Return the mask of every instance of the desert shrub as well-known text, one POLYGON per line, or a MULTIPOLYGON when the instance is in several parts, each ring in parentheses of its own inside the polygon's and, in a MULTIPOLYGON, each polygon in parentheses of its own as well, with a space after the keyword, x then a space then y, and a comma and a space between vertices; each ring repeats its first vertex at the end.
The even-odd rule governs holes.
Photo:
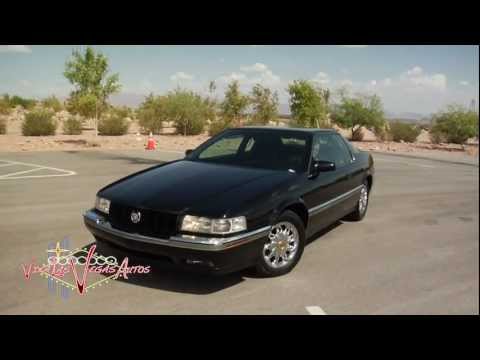
POLYGON ((25 115, 24 121, 22 125, 22 134, 26 136, 35 136, 54 135, 57 127, 57 123, 53 117, 53 112, 43 109, 36 109, 25 115))
POLYGON ((191 91, 179 89, 167 94, 166 105, 166 111, 168 119, 174 122, 174 126, 177 132, 184 135, 196 135, 202 133, 207 119, 211 114, 211 108, 207 101, 197 94, 191 91))
POLYGON ((402 141, 407 142, 415 142, 416 138, 420 135, 421 128, 415 125, 404 123, 397 121, 395 121, 390 124, 390 131, 393 141, 398 142, 402 141))
POLYGON ((478 136, 479 117, 477 112, 468 109, 460 105, 453 104, 446 107, 448 108, 433 115, 432 120, 432 124, 431 135, 432 141, 445 142, 460 144, 463 144, 470 137, 478 136))
POLYGON ((11 109, 10 105, 7 100, 3 99, 5 98, 0 98, 0 115, 5 115, 9 113, 11 109))
POLYGON ((75 116, 70 116, 64 121, 63 126, 63 130, 64 134, 69 135, 80 135, 82 132, 82 120, 75 116))
POLYGON ((63 110, 63 105, 58 98, 52 95, 52 96, 46 98, 41 101, 41 103, 43 107, 51 109, 55 112, 59 112, 59 111, 63 110))
POLYGON ((383 126, 385 127, 380 127, 375 133, 375 135, 378 141, 392 141, 392 134, 391 136, 390 130, 388 126, 383 126))
POLYGON ((230 127, 229 122, 219 119, 210 123, 208 131, 209 135, 212 136, 216 135, 222 131, 230 127))
POLYGON ((14 108, 17 106, 22 106, 24 109, 29 110, 34 108, 37 103, 38 102, 34 99, 23 98, 19 96, 15 95, 11 97, 7 95, 3 97, 9 101, 10 107, 14 108))
POLYGON ((0 134, 6 134, 7 124, 7 119, 4 117, 0 116, 0 134))
POLYGON ((100 135, 108 135, 117 136, 126 134, 130 125, 127 119, 123 115, 121 111, 113 110, 103 116, 100 120, 98 126, 98 130, 100 135))
POLYGON ((447 142, 446 136, 443 134, 437 131, 438 132, 432 132, 428 135, 430 135, 430 139, 432 143, 437 144, 443 143, 447 142))
POLYGON ((139 125, 143 133, 147 133, 160 134, 162 130, 163 125, 163 121, 167 121, 166 101, 166 97, 160 96, 156 97, 151 94, 145 100, 140 106, 137 111, 137 116, 139 125))

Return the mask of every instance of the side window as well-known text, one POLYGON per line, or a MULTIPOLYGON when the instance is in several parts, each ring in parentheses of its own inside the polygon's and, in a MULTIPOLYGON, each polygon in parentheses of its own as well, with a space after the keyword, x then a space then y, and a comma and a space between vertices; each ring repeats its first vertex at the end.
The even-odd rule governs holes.
POLYGON ((337 138, 337 135, 327 134, 317 134, 314 139, 312 151, 312 156, 315 161, 327 161, 334 162, 337 168, 340 168, 350 163, 351 157, 345 144, 341 143, 341 139, 337 138))
POLYGON ((350 150, 348 146, 345 141, 341 138, 341 135, 335 135, 333 136, 343 150, 343 152, 347 160, 347 164, 351 162, 352 160, 352 155, 350 150))
POLYGON ((255 143, 255 141, 253 137, 251 137, 247 142, 246 146, 245 147, 244 152, 250 152, 253 147, 253 146, 255 143))
POLYGON ((206 159, 231 155, 237 154, 240 146, 244 138, 243 135, 236 134, 230 136, 224 137, 219 140, 208 147, 202 152, 198 156, 199 159, 206 159))

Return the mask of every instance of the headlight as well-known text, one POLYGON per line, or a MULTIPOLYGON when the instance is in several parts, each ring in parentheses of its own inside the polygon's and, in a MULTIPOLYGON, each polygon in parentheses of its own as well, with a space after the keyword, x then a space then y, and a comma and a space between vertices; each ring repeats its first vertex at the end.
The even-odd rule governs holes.
POLYGON ((209 219, 209 218, 186 215, 183 219, 181 227, 181 231, 185 231, 199 233, 222 234, 226 234, 233 233, 241 231, 246 230, 246 218, 243 216, 233 218, 223 219, 209 219))
POLYGON ((110 202, 110 200, 96 196, 95 208, 98 210, 104 213, 109 214, 110 202))

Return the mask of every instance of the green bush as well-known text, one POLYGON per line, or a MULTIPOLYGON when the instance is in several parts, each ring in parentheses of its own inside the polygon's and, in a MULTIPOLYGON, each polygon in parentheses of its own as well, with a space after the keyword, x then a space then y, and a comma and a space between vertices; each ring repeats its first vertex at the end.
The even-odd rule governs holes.
POLYGON ((168 119, 172 120, 177 133, 185 135, 196 135, 202 133, 207 119, 211 113, 211 108, 208 103, 199 95, 191 91, 178 89, 167 94, 166 105, 166 112, 168 119))
POLYGON ((129 123, 125 117, 120 114, 115 112, 106 114, 101 118, 99 122, 98 129, 100 135, 109 135, 116 136, 125 135, 127 132, 129 127, 129 123))
POLYGON ((52 96, 46 98, 42 100, 42 106, 48 109, 52 109, 54 112, 58 112, 62 110, 63 110, 63 105, 60 101, 59 99, 52 95, 52 96))
POLYGON ((431 132, 430 135, 430 139, 432 143, 437 144, 443 143, 447 142, 446 136, 441 133, 437 131, 438 132, 431 132))
POLYGON ((230 125, 228 122, 221 120, 215 120, 217 121, 213 121, 209 126, 208 132, 210 136, 212 136, 216 135, 222 131, 230 127, 230 125))
POLYGON ((7 119, 3 117, 0 116, 0 134, 6 134, 7 123, 7 119))
POLYGON ((415 125, 404 123, 397 121, 395 121, 390 124, 390 133, 393 141, 398 142, 402 141, 411 143, 416 141, 416 139, 420 134, 421 128, 415 125))
POLYGON ((471 111, 460 105, 453 104, 448 106, 445 110, 439 112, 433 115, 432 119, 433 127, 432 125, 431 135, 432 141, 445 142, 460 144, 466 142, 468 138, 478 136, 479 117, 477 112, 471 111))
POLYGON ((7 94, 3 97, 9 102, 10 106, 14 108, 17 106, 22 106, 24 109, 29 110, 34 108, 37 102, 35 99, 22 98, 22 97, 15 95, 11 97, 10 98, 7 94))
POLYGON ((10 105, 7 100, 3 99, 5 98, 0 98, 0 115, 5 115, 9 113, 11 109, 10 105))
POLYGON ((138 122, 142 132, 147 133, 160 134, 162 130, 163 125, 163 121, 166 121, 167 114, 166 111, 166 98, 161 96, 155 97, 150 94, 140 106, 137 112, 138 122))
POLYGON ((65 135, 80 135, 82 132, 82 121, 77 117, 73 116, 69 116, 64 122, 63 125, 63 131, 65 135))
POLYGON ((34 110, 29 113, 25 115, 25 119, 22 125, 22 134, 26 136, 35 136, 54 135, 57 127, 57 123, 53 118, 53 114, 51 111, 43 109, 37 109, 39 110, 34 110))

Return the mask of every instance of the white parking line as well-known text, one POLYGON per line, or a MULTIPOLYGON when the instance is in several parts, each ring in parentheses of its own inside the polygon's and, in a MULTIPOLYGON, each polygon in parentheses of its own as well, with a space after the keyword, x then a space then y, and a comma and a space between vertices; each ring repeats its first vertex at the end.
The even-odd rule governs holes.
POLYGON ((0 162, 8 163, 0 165, 1 167, 13 165, 20 165, 34 168, 32 169, 0 175, 0 180, 32 178, 60 177, 67 176, 71 176, 76 174, 76 172, 68 170, 52 167, 42 165, 27 163, 20 162, 7 160, 0 160, 0 162), (20 175, 30 173, 39 170, 50 170, 62 173, 60 174, 38 175, 17 176, 15 175, 20 175))
POLYGON ((327 314, 321 307, 317 306, 307 306, 306 308, 307 312, 311 315, 327 315, 327 314))
POLYGON ((0 167, 4 167, 17 165, 12 163, 8 163, 6 164, 0 164, 0 167))

